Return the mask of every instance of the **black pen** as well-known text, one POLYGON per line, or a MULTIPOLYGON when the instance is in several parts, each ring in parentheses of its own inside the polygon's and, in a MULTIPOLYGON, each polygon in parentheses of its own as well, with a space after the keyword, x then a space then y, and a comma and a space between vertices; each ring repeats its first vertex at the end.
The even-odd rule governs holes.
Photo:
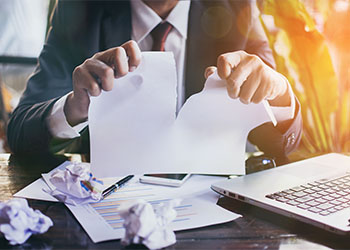
POLYGON ((104 198, 113 192, 121 187, 125 184, 131 179, 135 176, 133 175, 129 175, 125 177, 114 184, 103 191, 102 194, 103 198, 104 198))

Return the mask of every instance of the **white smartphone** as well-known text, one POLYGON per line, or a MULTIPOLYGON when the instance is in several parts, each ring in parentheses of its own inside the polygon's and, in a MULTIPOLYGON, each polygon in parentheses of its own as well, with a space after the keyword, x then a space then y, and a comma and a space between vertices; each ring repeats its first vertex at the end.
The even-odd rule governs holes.
POLYGON ((181 186, 190 176, 190 174, 180 173, 182 174, 144 174, 144 175, 140 177, 140 182, 150 184, 154 184, 170 186, 177 187, 181 186))

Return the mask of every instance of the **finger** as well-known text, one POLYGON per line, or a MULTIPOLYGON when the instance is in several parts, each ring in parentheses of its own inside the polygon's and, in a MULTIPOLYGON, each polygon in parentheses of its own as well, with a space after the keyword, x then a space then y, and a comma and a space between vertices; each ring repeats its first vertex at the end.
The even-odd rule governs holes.
POLYGON ((127 74, 129 70, 128 58, 125 49, 122 47, 116 47, 114 51, 115 55, 114 60, 114 73, 115 77, 119 77, 123 76, 127 74))
POLYGON ((262 87, 259 87, 256 91, 251 99, 251 102, 255 103, 259 103, 266 99, 268 99, 268 97, 270 90, 267 89, 262 87))
POLYGON ((253 74, 251 74, 244 83, 241 87, 240 93, 239 96, 241 102, 245 104, 249 104, 250 103, 252 98, 257 90, 259 88, 260 84, 258 80, 259 75, 253 74))
POLYGON ((86 91, 87 92, 92 96, 96 96, 100 95, 101 91, 101 90, 97 81, 95 77, 89 72, 85 66, 78 66, 74 71, 73 73, 74 77, 74 93, 79 96, 86 95, 86 91))
POLYGON ((206 79, 216 71, 218 69, 214 66, 210 66, 206 68, 205 71, 204 75, 206 79))
POLYGON ((251 100, 251 102, 255 103, 259 103, 266 99, 268 99, 272 92, 272 87, 269 81, 264 77, 259 77, 261 78, 257 81, 260 81, 260 83, 251 100))
POLYGON ((100 60, 106 64, 114 69, 114 76, 115 78, 123 76, 127 74, 129 70, 128 59, 126 52, 124 48, 120 46, 121 47, 118 47, 112 48, 102 52, 96 53, 93 58, 96 59, 100 60))
POLYGON ((221 79, 226 79, 231 73, 232 69, 236 67, 245 56, 246 58, 247 53, 243 51, 235 51, 237 52, 232 52, 220 55, 218 58, 217 62, 218 74, 221 79))
POLYGON ((279 95, 277 94, 278 92, 270 83, 270 87, 266 90, 266 93, 264 99, 268 100, 272 100, 274 99, 279 95))
POLYGON ((100 80, 100 86, 103 90, 108 91, 112 90, 113 89, 114 81, 114 70, 102 61, 96 59, 92 59, 87 61, 86 66, 87 70, 95 77, 98 83, 99 83, 100 80))
POLYGON ((268 71, 262 76, 262 82, 265 83, 266 87, 265 86, 265 91, 264 95, 265 95, 264 99, 268 100, 272 100, 276 98, 281 92, 281 88, 283 88, 283 83, 282 85, 278 78, 276 81, 276 78, 271 76, 274 76, 275 72, 271 69, 270 68, 266 68, 264 69, 268 71))
POLYGON ((238 91, 235 86, 227 84, 226 86, 229 97, 233 99, 237 99, 238 98, 238 94, 235 93, 239 92, 238 93, 240 92, 240 88, 238 88, 238 91))
POLYGON ((253 69, 253 62, 248 59, 250 58, 246 58, 240 62, 232 71, 230 75, 227 79, 227 85, 229 86, 228 90, 229 88, 231 91, 230 95, 232 98, 236 98, 240 97, 241 88, 247 79, 252 73, 253 69))
POLYGON ((138 45, 135 41, 131 40, 123 44, 122 47, 125 49, 128 60, 129 71, 131 72, 135 70, 140 63, 141 61, 141 53, 140 49, 138 45))
POLYGON ((266 99, 272 100, 279 96, 283 96, 288 90, 288 81, 280 74, 276 72, 271 69, 272 73, 277 77, 271 78, 273 77, 269 77, 269 82, 272 86, 271 92, 269 96, 266 99))

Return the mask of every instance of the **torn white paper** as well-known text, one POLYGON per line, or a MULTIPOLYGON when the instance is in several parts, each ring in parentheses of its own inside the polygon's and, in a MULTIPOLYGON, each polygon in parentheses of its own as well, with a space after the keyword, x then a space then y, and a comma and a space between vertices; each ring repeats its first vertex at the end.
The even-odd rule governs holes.
POLYGON ((165 203, 161 203, 153 209, 152 205, 144 200, 137 200, 126 205, 120 208, 120 216, 124 221, 123 225, 125 229, 125 233, 121 243, 125 245, 136 244, 142 244, 151 249, 160 249, 172 245, 176 242, 176 235, 170 227, 170 223, 176 218, 177 213, 174 207, 179 206, 181 201, 179 200, 172 200, 165 203))
POLYGON ((34 210, 28 206, 28 202, 24 199, 15 198, 5 203, 1 202, 0 205, 0 230, 1 232, 9 242, 12 245, 21 244, 25 242, 32 234, 41 234, 46 232, 53 224, 52 220, 48 217, 43 214, 38 210, 34 210))
POLYGON ((149 153, 154 154, 146 149, 156 142, 157 135, 166 133, 175 120, 176 100, 176 77, 175 62, 172 53, 154 52, 152 53, 142 53, 142 62, 134 72, 129 73, 124 77, 116 79, 113 90, 109 92, 104 92, 97 98, 92 96, 89 111, 89 121, 90 139, 92 170, 93 174, 98 177, 121 176, 127 173, 131 173, 136 174, 145 172, 145 167, 140 165, 143 159, 150 157, 149 153), (121 172, 117 171, 121 168, 121 172))
POLYGON ((74 205, 92 202, 96 202, 102 198, 103 182, 95 178, 92 174, 90 170, 90 163, 72 163, 67 165, 63 168, 59 168, 48 174, 43 174, 44 179, 50 187, 50 189, 46 189, 47 192, 58 200, 65 203, 74 205))
POLYGON ((103 92, 98 98, 92 97, 89 112, 89 120, 92 172, 98 177, 146 173, 177 173, 181 172, 200 173, 233 174, 245 174, 245 147, 248 134, 250 130, 267 121, 271 121, 263 103, 246 105, 237 100, 233 100, 228 96, 225 83, 215 74, 209 77, 205 84, 203 91, 189 98, 175 119, 176 103, 176 75, 175 64, 172 54, 161 52, 143 52, 141 65, 133 72, 128 74, 124 77, 116 80, 114 89, 109 92, 103 92))

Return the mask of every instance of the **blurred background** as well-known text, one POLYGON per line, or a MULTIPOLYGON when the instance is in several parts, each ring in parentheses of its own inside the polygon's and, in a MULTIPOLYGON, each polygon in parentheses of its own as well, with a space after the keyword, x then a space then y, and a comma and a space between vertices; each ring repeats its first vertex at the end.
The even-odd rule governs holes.
POLYGON ((265 28, 277 65, 277 70, 288 78, 301 104, 301 108, 304 123, 302 141, 297 151, 290 156, 291 160, 297 160, 329 152, 350 153, 350 91, 349 87, 350 37, 350 8, 348 0, 262 0, 257 2, 262 13, 261 20, 265 28))
POLYGON ((9 150, 7 146, 5 134, 6 132, 6 123, 11 112, 16 106, 25 87, 27 79, 34 70, 37 62, 37 58, 39 55, 44 43, 48 27, 49 16, 55 4, 55 0, 0 0, 0 32, 1 36, 0 43, 0 125, 0 152, 8 152, 9 150))
MULTIPOLYGON (((297 160, 329 152, 339 152, 346 153, 350 152, 350 63, 350 0, 257 0, 257 5, 260 10, 260 19, 266 31, 277 65, 277 70, 286 76, 290 82, 301 103, 304 123, 304 131, 301 145, 297 151, 291 155, 291 160, 297 160)), ((0 104, 0 152, 8 152, 5 135, 6 131, 6 123, 12 111, 16 106, 25 87, 26 80, 35 68, 38 56, 43 46, 49 25, 49 19, 56 0, 0 0, 0 104)))

